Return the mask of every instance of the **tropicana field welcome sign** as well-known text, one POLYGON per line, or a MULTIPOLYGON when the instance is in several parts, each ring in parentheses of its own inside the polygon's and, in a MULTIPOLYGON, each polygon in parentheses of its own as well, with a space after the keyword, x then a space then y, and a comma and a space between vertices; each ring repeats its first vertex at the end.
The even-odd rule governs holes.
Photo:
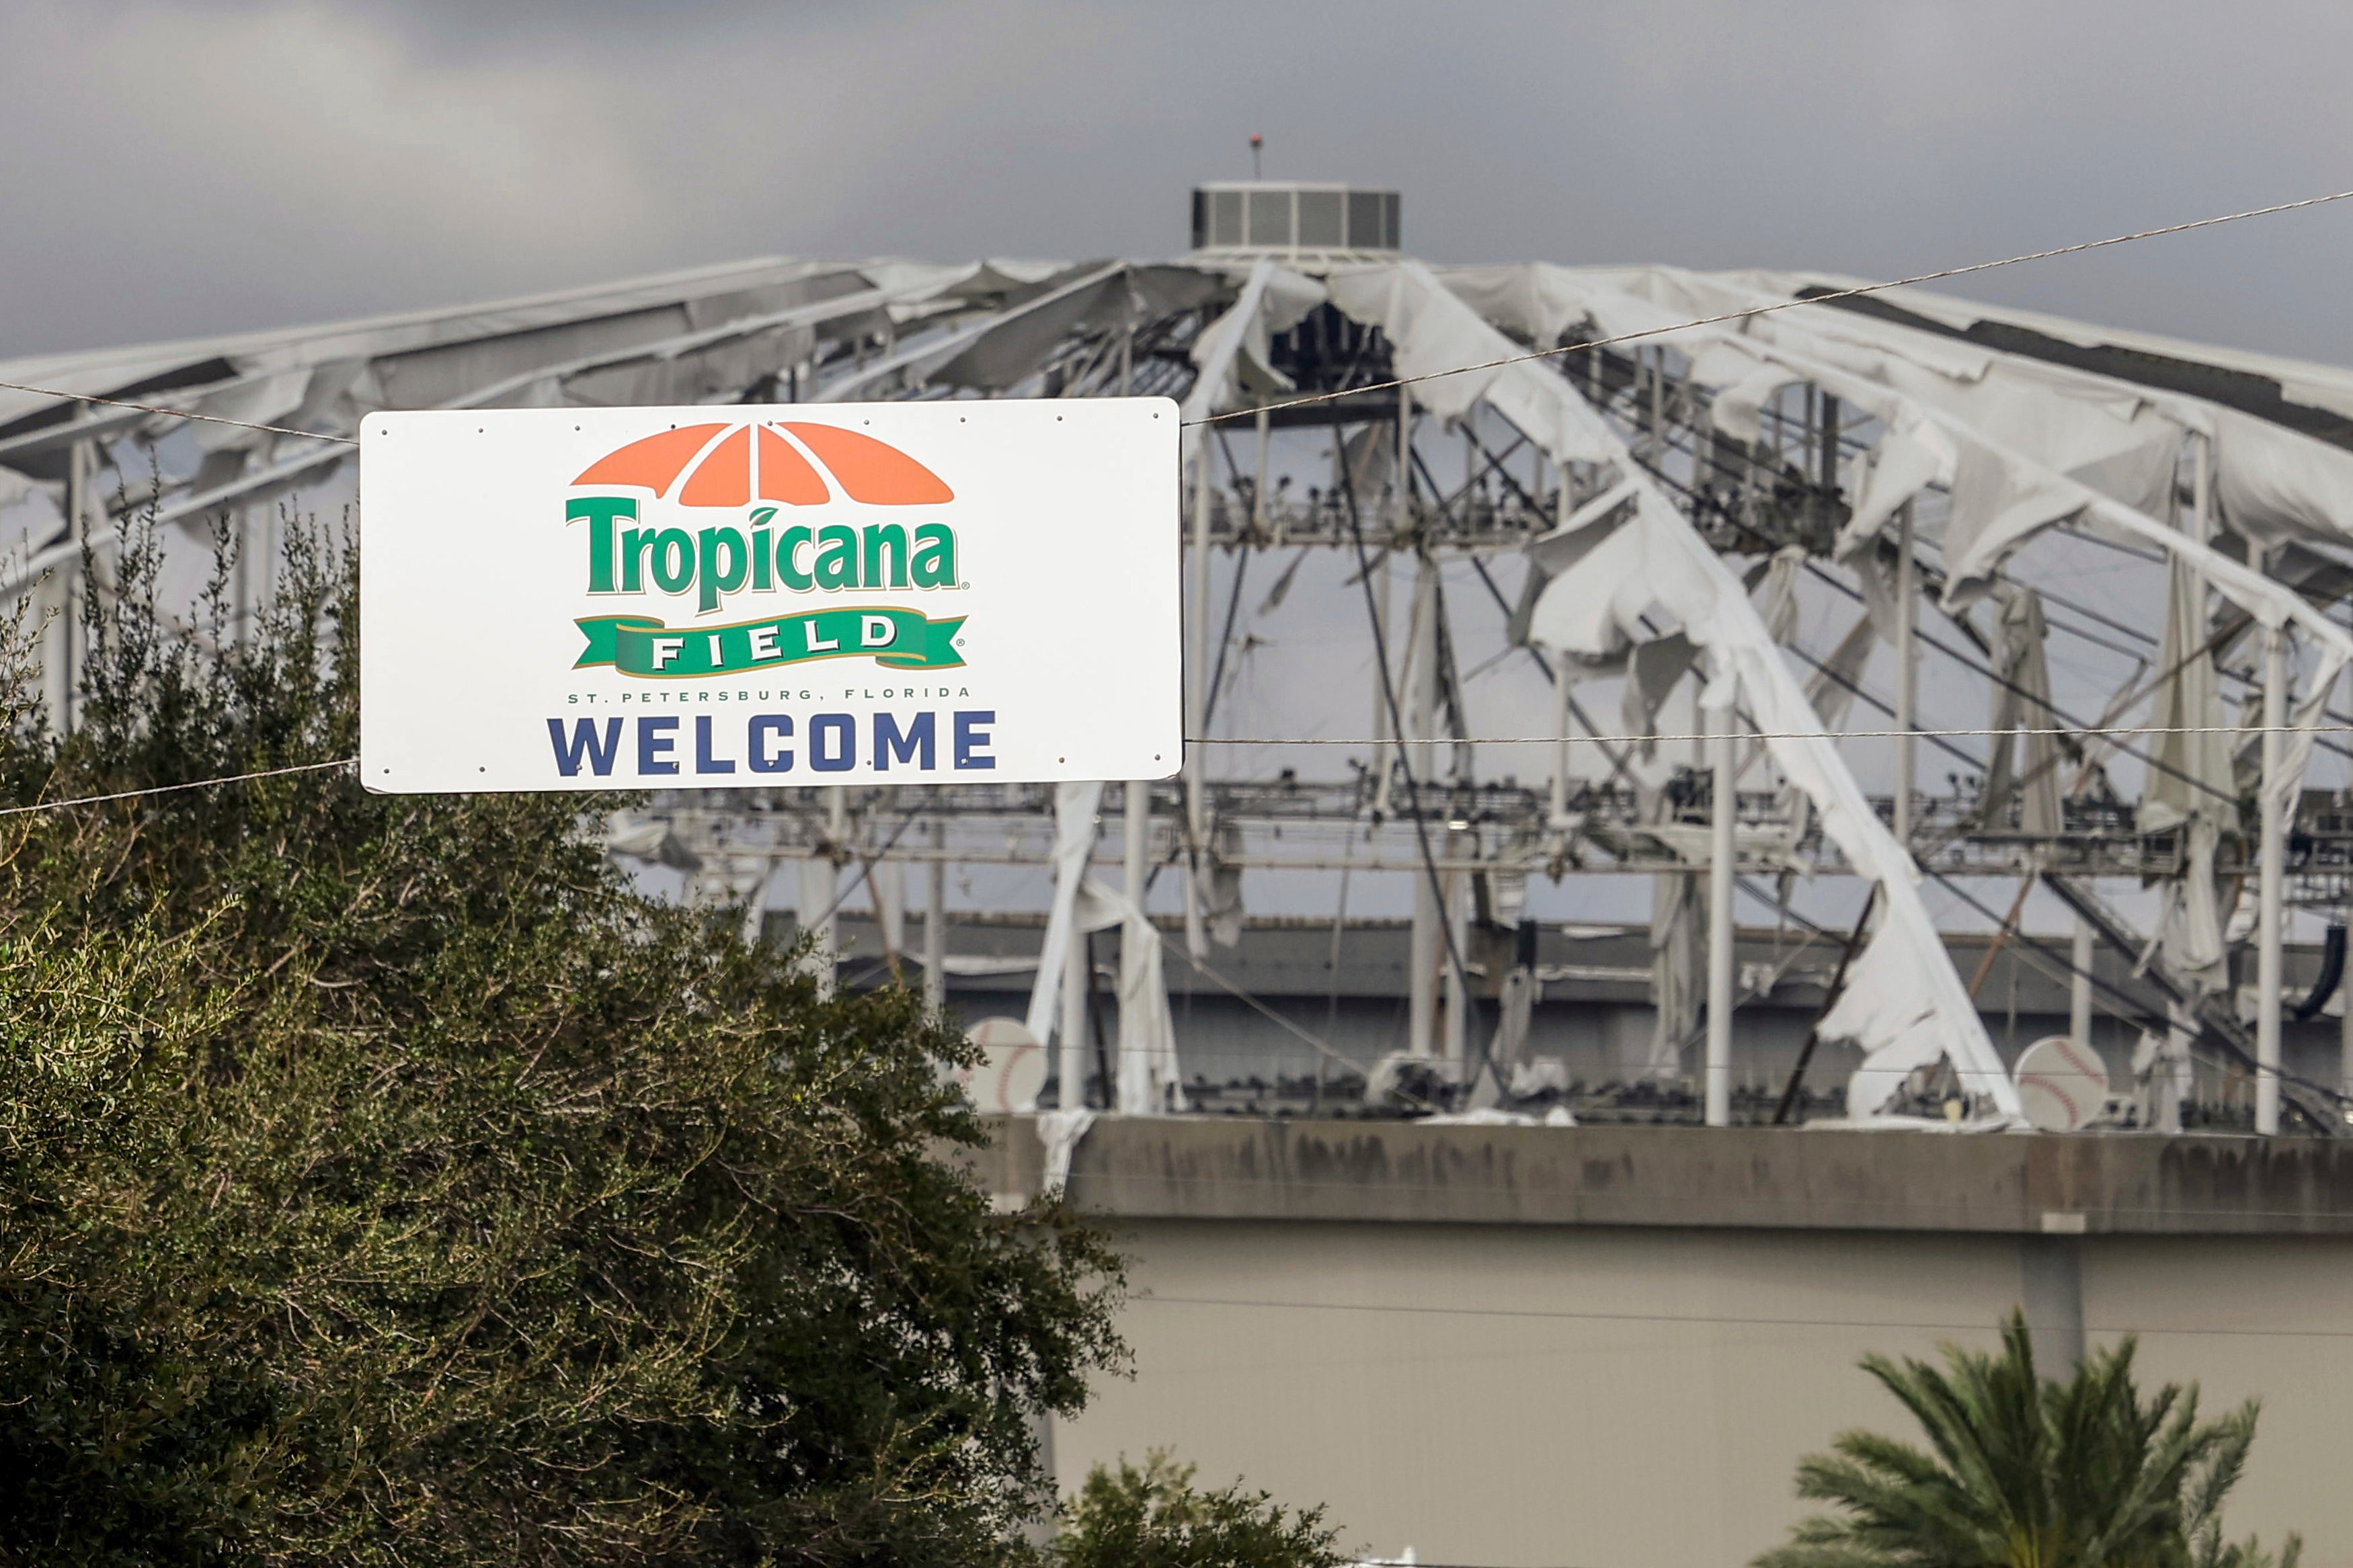
POLYGON ((1157 779, 1176 772, 1182 747, 1176 405, 1164 398, 620 409, 434 411, 372 415, 363 425, 361 458, 361 770, 369 787, 388 793, 1157 779))

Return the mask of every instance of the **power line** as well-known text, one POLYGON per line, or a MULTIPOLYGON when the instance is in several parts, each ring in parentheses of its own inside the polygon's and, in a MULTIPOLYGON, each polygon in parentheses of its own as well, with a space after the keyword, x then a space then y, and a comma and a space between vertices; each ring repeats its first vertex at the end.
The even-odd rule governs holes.
POLYGON ((332 761, 295 765, 239 774, 63 800, 0 808, 0 816, 51 811, 151 796, 330 769, 354 766, 359 760, 354 756, 332 761))
POLYGON ((355 438, 327 433, 236 419, 191 410, 147 404, 118 398, 0 381, 0 389, 63 400, 170 416, 271 434, 296 437, 355 447, 359 444, 355 438))
MULTIPOLYGON (((2086 738, 2209 734, 2254 738, 2270 731, 2281 734, 2345 735, 2349 726, 2334 723, 2272 726, 2091 726, 2084 728, 1914 728, 1910 730, 1748 731, 1740 738, 1764 741, 1822 739, 1834 740, 1958 737, 2036 737, 2086 738)), ((1634 745, 1707 741, 1715 737, 1703 734, 1614 735, 1593 733, 1455 738, 1375 737, 1186 737, 1187 744, 1234 746, 1261 745, 1309 745, 1330 746, 1556 744, 1634 745)))
POLYGON ((1718 314, 1501 358, 1212 415, 1184 422, 1185 426, 1209 425, 1416 384, 1433 380, 1491 370, 1671 334, 1694 328, 1738 321, 1808 305, 1824 304, 2046 258, 2073 254, 2332 203, 2353 197, 2353 188, 2344 191, 1933 271, 1788 300, 1771 301, 1718 314))

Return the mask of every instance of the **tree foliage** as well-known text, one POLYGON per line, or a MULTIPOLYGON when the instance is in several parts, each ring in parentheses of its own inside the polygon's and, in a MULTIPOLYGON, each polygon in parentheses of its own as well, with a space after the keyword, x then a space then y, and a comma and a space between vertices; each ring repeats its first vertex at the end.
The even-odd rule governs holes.
POLYGON ((2144 1399, 2133 1377, 2134 1340, 2089 1354, 2066 1381, 2040 1377, 2022 1313, 2004 1321, 1998 1356, 1944 1346, 1945 1366, 1869 1355, 1862 1364, 1915 1417, 1929 1441, 1927 1451, 1865 1430, 1841 1433, 1830 1454, 1807 1458, 1798 1470, 1799 1495, 1839 1509, 1799 1523, 1788 1544, 1757 1559, 1758 1568, 2295 1568, 2301 1542, 2291 1535, 2275 1559, 2254 1542, 2224 1540, 2221 1504, 2242 1473, 2259 1411, 2253 1400, 2216 1420, 2200 1421, 2198 1387, 2167 1384, 2144 1399))
POLYGON ((1053 1549, 1055 1568, 1335 1568, 1348 1559, 1335 1548, 1337 1530, 1324 1526, 1321 1506, 1291 1513, 1264 1492, 1246 1493, 1240 1480, 1218 1491, 1201 1491, 1193 1485, 1196 1466, 1176 1464, 1168 1453, 1154 1451, 1141 1470, 1123 1458, 1115 1471, 1098 1465, 1068 1507, 1065 1526, 1053 1549))
MULTIPOLYGON (((999 1215, 951 1155, 983 1134, 937 1068, 965 1047, 902 990, 823 998, 784 954, 744 943, 735 922, 649 900, 607 866, 589 829, 613 800, 556 795, 379 797, 335 768, 0 819, 0 1560, 70 1563, 986 1563, 1015 1552, 1013 1527, 1052 1501, 1030 1432, 1037 1411, 1076 1412, 1090 1372, 1114 1362, 1119 1259, 1059 1205, 999 1215)), ((237 624, 231 544, 191 619, 158 605, 159 544, 135 530, 81 626, 87 673, 71 738, 46 739, 24 623, 0 643, 0 797, 23 805, 344 759, 356 751, 353 583, 343 542, 296 527, 260 613, 237 624)))

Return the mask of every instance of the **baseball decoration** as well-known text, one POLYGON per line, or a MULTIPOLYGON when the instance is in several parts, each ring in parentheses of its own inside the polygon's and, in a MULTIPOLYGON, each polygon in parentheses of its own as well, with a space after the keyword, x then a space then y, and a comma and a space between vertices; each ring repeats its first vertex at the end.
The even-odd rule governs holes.
POLYGON ((967 1074, 962 1075, 975 1107, 986 1114, 1027 1114, 1036 1111, 1036 1102, 1048 1077, 1047 1055, 1022 1021, 1008 1017, 989 1017, 976 1022, 968 1031, 968 1038, 982 1050, 983 1059, 967 1074))
POLYGON ((2112 1086, 2105 1066, 2093 1048, 2066 1036, 2052 1036, 2035 1042, 2021 1056, 2013 1075, 2024 1113, 2037 1130, 2054 1132, 2080 1131, 2104 1110, 2112 1086))

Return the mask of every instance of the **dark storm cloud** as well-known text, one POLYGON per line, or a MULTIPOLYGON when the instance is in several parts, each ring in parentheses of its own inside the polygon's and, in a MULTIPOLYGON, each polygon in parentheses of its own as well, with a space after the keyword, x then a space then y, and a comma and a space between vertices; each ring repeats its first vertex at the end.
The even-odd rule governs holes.
MULTIPOLYGON (((2348 105, 2337 76, 2353 26, 2336 7, 2131 5, 1392 5, 765 4, 369 0, 78 6, 20 0, 0 23, 0 353, 191 333, 485 297, 755 253, 1160 255, 1181 247, 1187 183, 1247 173, 1246 133, 1267 133, 1270 174, 1390 182, 1405 191, 1409 247, 1436 259, 1662 260, 1901 273, 2353 184, 2348 105)), ((2006 302, 2318 357, 2353 359, 2353 315, 2340 285, 2353 212, 2327 211, 2020 269, 1970 285, 2006 302)))

